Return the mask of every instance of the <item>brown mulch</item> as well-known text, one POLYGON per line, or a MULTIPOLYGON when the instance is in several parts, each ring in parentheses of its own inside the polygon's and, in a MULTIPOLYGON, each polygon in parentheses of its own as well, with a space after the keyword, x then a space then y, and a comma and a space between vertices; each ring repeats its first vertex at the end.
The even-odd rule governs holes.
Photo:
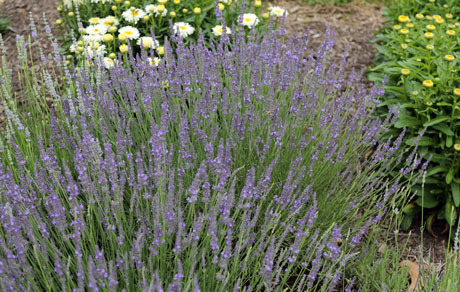
MULTIPOLYGON (((330 55, 334 60, 340 60, 344 50, 348 48, 347 66, 345 72, 347 77, 353 68, 359 72, 370 66, 373 62, 376 51, 369 41, 374 39, 374 32, 380 28, 384 20, 381 13, 382 5, 365 3, 360 0, 340 6, 327 6, 317 5, 307 6, 299 1, 272 0, 270 4, 288 8, 289 14, 286 20, 286 29, 289 34, 304 34, 309 27, 310 37, 309 47, 317 47, 325 38, 325 33, 328 27, 335 31, 335 44, 330 55)), ((19 69, 15 40, 17 34, 27 36, 31 34, 29 17, 31 11, 37 27, 40 45, 46 54, 51 52, 52 50, 43 25, 43 13, 46 13, 49 23, 53 27, 54 21, 59 17, 56 9, 59 4, 60 0, 4 0, 3 4, 0 4, 0 14, 7 16, 12 23, 11 30, 3 36, 7 49, 6 56, 15 77, 19 69)), ((424 256, 431 254, 431 261, 436 263, 444 262, 444 250, 447 240, 443 237, 436 239, 428 234, 424 236, 424 256)), ((418 227, 413 227, 408 241, 407 248, 404 254, 407 259, 419 259, 420 253, 421 232, 418 227)), ((398 238, 400 243, 406 242, 408 234, 400 231, 398 238)), ((361 82, 368 90, 373 84, 367 80, 364 74, 361 82)), ((39 63, 39 56, 35 56, 34 63, 39 63)), ((57 35, 57 30, 53 29, 53 33, 57 35)), ((0 107, 0 118, 3 110, 0 107)))

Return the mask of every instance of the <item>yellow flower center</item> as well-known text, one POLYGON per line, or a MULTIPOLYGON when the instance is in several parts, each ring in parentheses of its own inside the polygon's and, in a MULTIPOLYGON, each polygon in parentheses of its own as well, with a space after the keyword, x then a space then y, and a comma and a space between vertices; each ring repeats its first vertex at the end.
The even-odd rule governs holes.
POLYGON ((424 81, 423 82, 423 86, 428 87, 433 87, 434 83, 430 80, 426 80, 424 81))
POLYGON ((454 143, 454 148, 456 151, 460 151, 460 143, 456 143, 455 145, 454 143))
POLYGON ((445 59, 449 61, 452 61, 456 58, 452 55, 448 55, 450 54, 446 55, 445 54, 445 59))
POLYGON ((401 70, 401 74, 405 75, 409 75, 410 74, 410 70, 405 68, 401 70))
POLYGON ((251 22, 251 18, 244 18, 244 21, 247 22, 251 22))
POLYGON ((181 30, 185 30, 188 28, 185 26, 179 26, 179 29, 181 30))
POLYGON ((453 91, 454 94, 458 96, 460 96, 460 88, 455 88, 453 91))
POLYGON ((130 35, 132 35, 132 32, 131 31, 127 31, 123 34, 130 35))
POLYGON ((446 34, 447 33, 448 35, 452 35, 451 36, 456 34, 457 33, 453 30, 447 30, 446 34))

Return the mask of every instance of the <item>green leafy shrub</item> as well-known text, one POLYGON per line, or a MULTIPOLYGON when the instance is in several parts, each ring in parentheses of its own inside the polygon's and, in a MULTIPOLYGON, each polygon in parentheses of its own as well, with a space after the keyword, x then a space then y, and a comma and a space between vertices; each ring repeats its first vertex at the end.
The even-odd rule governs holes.
POLYGON ((225 33, 231 38, 237 31, 248 33, 251 28, 258 32, 266 32, 270 21, 270 16, 274 16, 274 24, 277 25, 278 21, 287 11, 279 7, 269 7, 267 12, 262 13, 262 2, 258 0, 254 2, 244 1, 221 0, 220 2, 212 0, 197 1, 183 0, 170 0, 146 1, 142 0, 126 1, 117 0, 113 1, 103 0, 65 0, 58 8, 61 17, 55 23, 62 28, 63 53, 67 53, 69 61, 76 55, 83 55, 87 57, 102 56, 106 57, 107 66, 111 66, 118 52, 124 53, 128 51, 128 41, 136 53, 141 48, 156 50, 157 58, 153 62, 157 63, 164 53, 163 42, 166 36, 171 40, 172 34, 179 35, 184 38, 184 42, 198 41, 201 31, 205 45, 218 40, 225 33), (241 24, 241 26, 232 27, 232 23, 241 24))
POLYGON ((386 93, 378 107, 378 112, 383 115, 400 105, 400 115, 387 135, 398 136, 404 129, 406 133, 404 141, 407 147, 415 147, 418 155, 422 155, 429 162, 426 174, 425 188, 422 196, 422 189, 419 185, 413 190, 417 198, 404 209, 406 215, 404 227, 409 227, 414 215, 423 208, 432 209, 429 219, 445 219, 452 226, 458 214, 453 209, 460 206, 460 80, 459 73, 460 48, 459 44, 460 26, 458 17, 460 9, 456 1, 399 1, 391 8, 384 11, 390 23, 378 32, 377 39, 379 53, 376 58, 377 66, 369 70, 369 79, 380 83, 387 77, 385 88, 386 93))

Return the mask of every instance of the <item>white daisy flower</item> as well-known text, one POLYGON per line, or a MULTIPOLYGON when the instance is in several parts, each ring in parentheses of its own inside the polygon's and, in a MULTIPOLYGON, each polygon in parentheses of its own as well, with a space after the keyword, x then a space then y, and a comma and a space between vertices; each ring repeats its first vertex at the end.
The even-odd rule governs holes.
POLYGON ((178 34, 183 37, 186 37, 194 33, 195 30, 196 29, 189 24, 184 22, 178 22, 173 25, 173 29, 176 34, 178 34))
POLYGON ((232 0, 219 0, 219 2, 224 3, 230 5, 232 2, 232 0))
POLYGON ((76 7, 82 4, 83 4, 84 0, 64 0, 63 3, 66 8, 71 9, 73 4, 76 7))
POLYGON ((255 14, 250 13, 248 14, 243 14, 242 21, 241 23, 245 26, 250 27, 248 28, 252 28, 254 27, 259 23, 259 19, 258 18, 255 14))
POLYGON ((98 25, 91 25, 86 28, 85 27, 86 34, 91 35, 102 35, 106 33, 108 28, 108 27, 105 26, 101 24, 96 24, 98 25))
POLYGON ((102 42, 103 40, 103 35, 84 35, 83 38, 83 42, 86 44, 88 44, 96 42, 102 42))
MULTIPOLYGON (((223 29, 222 25, 218 25, 212 28, 213 35, 214 34, 216 36, 221 36, 223 33, 223 29)), ((227 27, 226 28, 226 34, 231 34, 231 29, 227 27)))
POLYGON ((152 5, 147 5, 145 8, 146 13, 150 16, 155 15, 153 16, 157 17, 161 15, 163 17, 167 15, 168 11, 166 8, 160 13, 158 7, 158 5, 156 5, 150 4, 152 5))
POLYGON ((104 3, 102 4, 110 2, 112 0, 91 0, 92 3, 104 3))
POLYGON ((70 52, 76 52, 78 50, 78 46, 75 42, 75 44, 72 44, 69 48, 70 52))
POLYGON ((287 10, 277 6, 273 6, 275 7, 271 7, 270 15, 278 17, 282 17, 284 14, 285 12, 287 17, 288 14, 288 12, 287 10))
POLYGON ((140 9, 133 8, 128 10, 127 10, 122 13, 122 17, 128 22, 134 23, 135 24, 146 15, 144 11, 140 9))
POLYGON ((127 39, 138 39, 140 36, 139 30, 137 28, 131 26, 127 26, 120 28, 119 31, 118 31, 120 35, 124 35, 127 39))
POLYGON ((115 63, 116 62, 112 59, 107 57, 104 57, 103 62, 104 65, 106 69, 110 69, 110 68, 114 67, 115 63))
POLYGON ((160 61, 161 61, 161 59, 157 57, 153 57, 155 58, 148 58, 149 64, 152 66, 158 66, 160 61))
POLYGON ((159 46, 159 42, 151 37, 140 37, 137 42, 137 43, 140 47, 141 43, 146 49, 150 48, 155 49, 159 46))
POLYGON ((95 47, 90 45, 85 48, 85 53, 87 56, 94 57, 101 57, 105 55, 106 51, 106 46, 104 45, 99 45, 95 47))
POLYGON ((116 17, 112 16, 107 16, 107 17, 100 19, 99 22, 100 25, 103 25, 108 28, 111 26, 115 26, 119 25, 119 21, 116 17))

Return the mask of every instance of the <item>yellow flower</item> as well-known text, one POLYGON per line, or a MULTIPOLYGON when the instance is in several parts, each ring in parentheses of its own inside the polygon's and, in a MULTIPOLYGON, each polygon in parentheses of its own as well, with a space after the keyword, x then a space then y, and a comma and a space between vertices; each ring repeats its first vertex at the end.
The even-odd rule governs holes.
POLYGON ((124 53, 128 52, 129 48, 126 44, 123 44, 119 46, 119 48, 120 52, 124 54, 124 53))
POLYGON ((407 25, 406 26, 410 28, 413 28, 414 26, 414 24, 412 23, 407 23, 407 25))
POLYGON ((161 4, 159 4, 158 6, 157 4, 157 9, 160 14, 165 10, 165 6, 161 4))
POLYGON ((446 19, 447 18, 450 19, 454 16, 452 14, 449 13, 445 14, 446 19))
POLYGON ((119 34, 118 38, 121 42, 125 42, 127 38, 125 34, 119 34))
POLYGON ((436 23, 441 24, 445 22, 444 19, 440 18, 436 18, 435 21, 436 23))
POLYGON ((437 28, 433 25, 430 24, 425 27, 429 30, 434 30, 437 28))
POLYGON ((455 60, 455 57, 452 55, 448 54, 443 57, 448 61, 451 61, 455 60))
POLYGON ((460 23, 458 21, 457 23, 456 21, 455 26, 460 26, 460 23))
POLYGON ((89 23, 92 25, 96 25, 99 24, 100 20, 100 18, 98 17, 93 17, 89 19, 89 23))
POLYGON ((460 88, 456 88, 453 90, 453 94, 459 96, 460 96, 460 88))
POLYGON ((110 42, 114 40, 112 39, 114 39, 112 34, 104 34, 103 37, 104 42, 110 42))
POLYGON ((430 20, 434 19, 432 17, 428 15, 427 17, 426 15, 426 19, 430 20))
POLYGON ((269 14, 267 13, 263 13, 262 16, 262 18, 268 19, 269 18, 269 14))
POLYGON ((428 44, 426 47, 427 49, 432 50, 434 49, 434 46, 432 44, 428 44))
POLYGON ((402 43, 401 46, 403 50, 404 48, 404 50, 408 48, 408 45, 406 43, 402 43))
POLYGON ((167 80, 163 80, 161 83, 164 89, 170 88, 169 87, 169 81, 167 80))
POLYGON ((220 11, 223 11, 225 9, 225 5, 221 3, 219 3, 218 6, 220 11))
POLYGON ((409 75, 410 74, 410 70, 405 68, 401 69, 401 74, 404 75, 409 75))
POLYGON ((193 9, 193 13, 196 14, 200 14, 201 12, 201 8, 197 7, 196 7, 193 9))
POLYGON ((460 143, 456 143, 455 145, 454 143, 454 148, 456 151, 460 151, 460 143))
POLYGON ((156 48, 158 55, 162 56, 160 55, 164 55, 164 47, 163 46, 159 46, 158 48, 157 46, 157 50, 156 48))
POLYGON ((409 17, 404 15, 399 15, 398 20, 399 22, 404 23, 409 21, 409 17))
POLYGON ((158 0, 158 4, 159 3, 163 5, 164 5, 169 1, 167 0, 158 0))
POLYGON ((400 32, 402 34, 408 34, 409 32, 409 30, 407 29, 401 29, 400 32))
POLYGON ((432 17, 435 19, 442 18, 440 15, 433 15, 432 17))
POLYGON ((262 3, 261 0, 257 0, 254 2, 254 6, 257 7, 261 7, 262 3))
POLYGON ((447 34, 451 36, 455 35, 457 33, 453 30, 447 30, 446 33, 447 34))
POLYGON ((448 24, 448 27, 452 29, 456 27, 455 26, 454 24, 448 24))
POLYGON ((401 28, 401 26, 399 25, 395 25, 392 27, 396 30, 402 29, 401 28))
POLYGON ((424 80, 423 82, 423 86, 428 87, 433 87, 434 83, 430 80, 424 80))
POLYGON ((425 38, 433 38, 434 36, 434 34, 430 32, 426 32, 424 35, 425 38))
POLYGON ((419 13, 414 16, 418 19, 423 19, 424 17, 424 15, 420 13, 419 13))
POLYGON ((61 19, 57 19, 56 22, 57 25, 61 25, 63 21, 61 19))
POLYGON ((180 4, 180 0, 173 0, 173 3, 176 4, 180 4))

